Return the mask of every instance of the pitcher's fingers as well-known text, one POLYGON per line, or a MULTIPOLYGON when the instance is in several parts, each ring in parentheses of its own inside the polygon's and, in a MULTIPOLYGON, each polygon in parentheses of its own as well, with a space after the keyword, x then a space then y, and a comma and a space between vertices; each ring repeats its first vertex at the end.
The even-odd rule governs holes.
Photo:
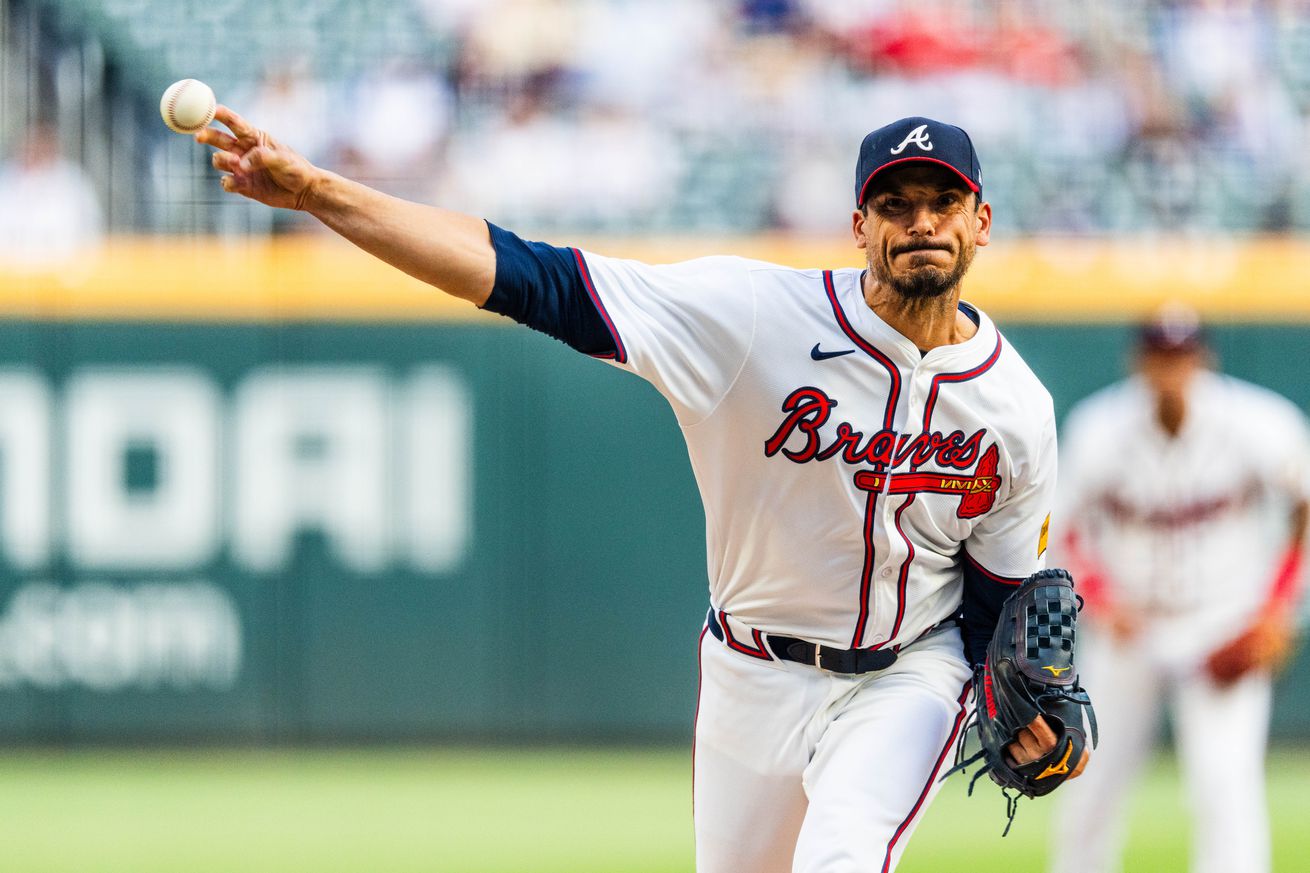
POLYGON ((215 169, 231 173, 237 172, 240 167, 240 156, 227 151, 218 151, 211 154, 211 162, 215 169))
POLYGON ((215 119, 221 122, 229 128, 236 137, 240 138, 253 137, 258 134, 258 130, 230 108, 221 104, 216 107, 215 114, 215 119))
POLYGON ((233 151, 237 146, 237 139, 231 135, 216 128, 206 128, 195 134, 194 138, 199 143, 217 148, 226 151, 233 151))
POLYGON ((220 178, 221 187, 226 191, 232 193, 244 194, 251 190, 251 179, 247 176, 225 175, 220 178))
POLYGON ((1042 716, 1038 715, 1027 727, 1042 749, 1044 753, 1055 748, 1057 739, 1052 729, 1042 716))
POLYGON ((1046 751, 1042 746, 1039 740, 1030 729, 1025 728, 1018 732, 1014 745, 1018 745, 1022 751, 1022 755, 1015 755, 1015 759, 1023 763, 1034 761, 1042 757, 1046 751))

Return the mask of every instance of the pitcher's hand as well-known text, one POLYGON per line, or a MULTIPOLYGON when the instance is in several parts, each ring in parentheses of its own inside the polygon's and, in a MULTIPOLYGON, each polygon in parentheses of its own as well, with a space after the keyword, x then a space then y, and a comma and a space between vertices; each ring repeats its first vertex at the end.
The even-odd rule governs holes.
MULTIPOLYGON (((1017 740, 1005 747, 1013 765, 1019 766, 1039 760, 1055 749, 1058 739, 1042 715, 1038 715, 1029 725, 1018 732, 1017 740)), ((1085 749, 1067 778, 1074 779, 1081 775, 1091 757, 1089 751, 1085 749)))
POLYGON ((214 118, 231 130, 230 134, 217 128, 207 128, 194 135, 197 142, 214 147, 213 166, 224 173, 220 181, 225 191, 239 194, 270 206, 291 209, 304 209, 315 184, 323 175, 322 171, 292 149, 277 142, 267 133, 254 127, 227 106, 218 105, 214 118))

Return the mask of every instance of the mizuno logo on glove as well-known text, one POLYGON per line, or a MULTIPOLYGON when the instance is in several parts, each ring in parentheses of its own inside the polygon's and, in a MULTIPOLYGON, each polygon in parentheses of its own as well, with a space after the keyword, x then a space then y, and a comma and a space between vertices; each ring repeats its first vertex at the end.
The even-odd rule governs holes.
POLYGON ((1068 764, 1074 745, 1070 739, 1062 759, 1057 763, 1047 766, 1045 770, 1039 775, 1034 778, 1038 780, 1044 779, 1051 776, 1068 774, 1070 771, 1068 764))

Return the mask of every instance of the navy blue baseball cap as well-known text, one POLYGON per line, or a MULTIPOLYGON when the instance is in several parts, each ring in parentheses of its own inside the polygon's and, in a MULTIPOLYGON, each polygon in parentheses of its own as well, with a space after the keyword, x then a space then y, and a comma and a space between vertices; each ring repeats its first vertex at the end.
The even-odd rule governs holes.
POLYGON ((1144 350, 1170 352, 1187 352, 1204 348, 1208 345, 1205 329, 1197 311, 1184 303, 1172 302, 1163 306, 1139 327, 1138 336, 1139 346, 1144 350))
POLYGON ((972 192, 981 195, 982 176, 978 157, 968 134, 962 128, 923 117, 907 117, 870 132, 862 141, 857 161, 855 187, 857 207, 865 203, 873 177, 887 169, 910 161, 933 163, 949 168, 957 174, 972 192))

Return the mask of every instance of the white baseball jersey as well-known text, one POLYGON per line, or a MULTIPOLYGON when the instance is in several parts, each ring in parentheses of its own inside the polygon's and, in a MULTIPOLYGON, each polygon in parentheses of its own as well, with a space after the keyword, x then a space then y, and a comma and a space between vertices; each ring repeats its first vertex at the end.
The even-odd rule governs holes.
POLYGON ((1086 774, 1063 790, 1052 873, 1099 873, 1119 867, 1127 793, 1154 748, 1162 708, 1169 706, 1196 826, 1190 868, 1194 873, 1261 872, 1271 869, 1263 767, 1273 684, 1269 671, 1253 671, 1229 687, 1215 684, 1202 667, 1210 652, 1246 628, 1269 592, 1274 564, 1286 545, 1289 504, 1306 495, 1307 439, 1305 420, 1292 404, 1270 392, 1231 377, 1204 372, 1189 387, 1182 427, 1170 437, 1158 422, 1154 396, 1144 381, 1135 377, 1098 392, 1072 409, 1065 425, 1059 517, 1072 526, 1081 553, 1097 564, 1107 598, 1139 615, 1144 627, 1129 637, 1091 632, 1080 643, 1079 664, 1100 721, 1102 741, 1086 774))
POLYGON ((1099 563, 1110 598, 1157 618, 1185 617, 1191 636, 1205 644, 1233 635, 1267 595, 1274 563, 1286 541, 1287 506, 1307 495, 1307 431, 1304 417, 1290 402, 1271 392, 1229 376, 1204 371, 1190 385, 1181 432, 1171 438, 1158 424, 1152 392, 1140 378, 1133 377, 1089 397, 1072 410, 1066 425, 1061 517, 1075 526, 1081 549, 1099 563))
MULTIPOLYGON (((974 338, 923 353, 875 314, 863 299, 860 270, 804 271, 732 257, 716 257, 662 267, 586 254, 578 258, 590 290, 617 341, 616 364, 649 380, 671 402, 683 431, 705 508, 711 603, 736 627, 785 634, 840 648, 904 644, 957 611, 961 601, 961 562, 970 559, 991 576, 1017 581, 1039 569, 1055 482, 1056 448, 1052 399, 1031 371, 982 312, 974 338)), ((759 639, 746 635, 729 643, 739 651, 763 653, 759 639)))

